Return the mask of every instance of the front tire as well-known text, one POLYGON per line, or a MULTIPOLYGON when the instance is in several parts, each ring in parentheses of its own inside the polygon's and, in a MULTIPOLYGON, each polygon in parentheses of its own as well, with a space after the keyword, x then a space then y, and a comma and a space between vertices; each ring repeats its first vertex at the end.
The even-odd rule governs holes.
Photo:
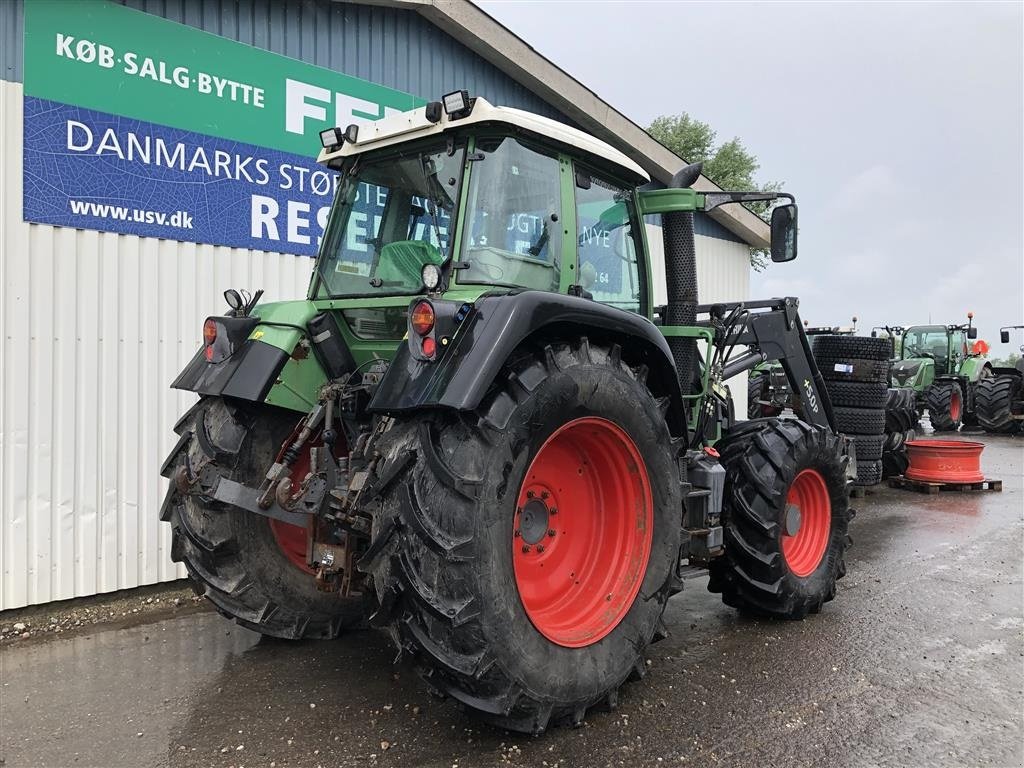
POLYGON ((750 614, 795 619, 820 611, 822 604, 834 598, 837 579, 845 573, 844 555, 848 540, 849 509, 841 438, 833 433, 797 420, 767 419, 743 423, 727 433, 717 446, 726 470, 723 515, 726 554, 712 562, 709 590, 722 593, 723 602, 750 614))
POLYGON ((926 392, 926 403, 932 427, 936 431, 957 431, 962 424, 963 412, 963 395, 959 383, 952 381, 935 381, 926 392))
POLYGON ((665 603, 676 583, 681 505, 678 470, 661 406, 644 384, 642 368, 635 371, 619 360, 620 348, 591 347, 585 338, 573 344, 553 344, 510 363, 476 415, 422 414, 400 420, 389 433, 382 476, 399 463, 406 468, 385 491, 367 561, 381 607, 371 622, 386 626, 397 647, 410 652, 431 687, 453 698, 490 723, 511 730, 538 733, 557 721, 580 723, 589 707, 602 703, 614 706, 620 684, 645 672, 644 651, 660 628, 665 603))

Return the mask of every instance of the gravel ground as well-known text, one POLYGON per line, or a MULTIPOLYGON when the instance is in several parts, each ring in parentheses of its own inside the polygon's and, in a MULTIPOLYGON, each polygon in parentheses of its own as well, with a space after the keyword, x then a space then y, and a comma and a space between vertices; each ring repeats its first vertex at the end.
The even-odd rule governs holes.
POLYGON ((37 606, 0 612, 0 647, 7 647, 50 638, 55 635, 63 635, 94 631, 99 627, 108 628, 127 627, 184 614, 212 610, 204 599, 196 596, 186 580, 171 583, 112 593, 94 597, 63 601, 42 606, 37 606))

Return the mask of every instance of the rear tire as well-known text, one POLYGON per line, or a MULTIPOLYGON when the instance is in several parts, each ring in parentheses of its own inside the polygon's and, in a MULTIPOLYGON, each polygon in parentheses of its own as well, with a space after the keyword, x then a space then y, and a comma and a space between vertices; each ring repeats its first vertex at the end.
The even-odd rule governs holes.
POLYGON ((722 593, 723 603, 753 614, 795 619, 817 611, 835 596, 836 579, 845 573, 844 553, 848 542, 849 511, 842 440, 835 434, 794 419, 768 419, 737 424, 717 445, 726 472, 723 516, 725 555, 712 561, 709 590, 722 593), (789 512, 794 506, 799 509, 798 517, 789 512))
POLYGON ((975 411, 979 423, 986 432, 1001 434, 1013 434, 1021 429, 1021 421, 1012 418, 1014 400, 1019 399, 1023 380, 1019 377, 1001 375, 993 378, 986 378, 979 380, 975 392, 975 411))
POLYGON ((498 727, 537 734, 554 722, 581 723, 588 708, 598 704, 614 706, 621 683, 646 671, 644 652, 657 632, 665 632, 661 619, 667 598, 677 589, 681 500, 679 475, 662 405, 645 386, 643 368, 635 372, 620 360, 621 349, 591 346, 584 337, 573 345, 558 343, 514 359, 474 416, 429 412, 400 419, 385 437, 383 477, 400 463, 405 467, 385 491, 365 566, 372 573, 381 608, 370 622, 387 628, 397 648, 410 652, 430 687, 461 702, 471 713, 498 727), (574 484, 577 473, 592 488, 625 467, 617 482, 633 488, 635 478, 648 477, 651 521, 645 524, 649 555, 597 555, 606 548, 588 544, 595 529, 614 539, 619 530, 639 531, 640 493, 633 505, 592 504, 586 487, 574 484), (574 443, 558 443, 559 430, 587 427, 580 419, 609 424, 628 438, 619 448, 634 446, 636 453, 587 453, 585 432, 574 443), (592 584, 608 590, 608 619, 595 619, 584 611, 592 584), (554 444, 560 446, 566 467, 553 474, 537 466, 554 444), (576 541, 584 542, 587 561, 573 567, 576 541), (629 576, 615 578, 618 560, 630 561, 629 576), (545 565, 559 580, 535 578, 545 565))
POLYGON ((936 431, 956 431, 961 426, 964 407, 963 395, 959 383, 952 381, 935 381, 926 392, 926 403, 932 427, 936 431))
MULTIPOLYGON (((317 590, 313 575, 295 564, 282 548, 271 527, 270 519, 232 506, 201 502, 199 496, 177 494, 172 480, 160 517, 172 525, 172 560, 184 563, 195 592, 211 601, 221 614, 258 633, 284 639, 331 639, 346 630, 365 625, 364 597, 358 596, 343 597, 317 590)), ((215 458, 218 469, 225 477, 256 487, 299 417, 296 413, 266 406, 246 407, 227 404, 222 398, 207 397, 200 401, 179 424, 180 433, 189 435, 185 449, 176 457, 171 470, 186 460, 193 468, 206 458, 215 458)))

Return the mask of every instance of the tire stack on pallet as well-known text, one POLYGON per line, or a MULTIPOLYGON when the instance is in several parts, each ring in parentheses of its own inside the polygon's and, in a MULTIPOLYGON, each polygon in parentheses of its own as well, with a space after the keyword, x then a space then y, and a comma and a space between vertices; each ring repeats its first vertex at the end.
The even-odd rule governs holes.
POLYGON ((882 479, 904 474, 909 462, 906 449, 906 442, 916 439, 916 429, 918 421, 915 393, 912 389, 890 388, 887 394, 885 413, 885 435, 882 458, 882 479))
POLYGON ((886 408, 890 378, 890 361, 891 347, 888 339, 842 335, 819 335, 814 337, 813 348, 815 359, 825 381, 826 388, 832 405, 838 431, 853 438, 856 445, 858 474, 855 484, 859 486, 875 486, 882 481, 882 457, 885 440, 886 408))

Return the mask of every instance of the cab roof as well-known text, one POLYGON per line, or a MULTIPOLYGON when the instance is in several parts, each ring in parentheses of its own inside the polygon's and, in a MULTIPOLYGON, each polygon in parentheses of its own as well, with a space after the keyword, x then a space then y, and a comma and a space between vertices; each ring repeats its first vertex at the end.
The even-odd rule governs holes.
POLYGON ((435 124, 426 117, 426 106, 386 117, 378 121, 358 123, 357 140, 353 143, 346 141, 334 151, 321 150, 317 159, 319 163, 325 164, 362 153, 453 131, 472 125, 489 124, 503 125, 545 140, 556 143, 602 162, 640 186, 650 181, 648 174, 634 161, 608 144, 582 131, 552 119, 514 108, 494 106, 481 97, 473 99, 471 112, 467 116, 453 119, 442 110, 440 120, 435 124))

